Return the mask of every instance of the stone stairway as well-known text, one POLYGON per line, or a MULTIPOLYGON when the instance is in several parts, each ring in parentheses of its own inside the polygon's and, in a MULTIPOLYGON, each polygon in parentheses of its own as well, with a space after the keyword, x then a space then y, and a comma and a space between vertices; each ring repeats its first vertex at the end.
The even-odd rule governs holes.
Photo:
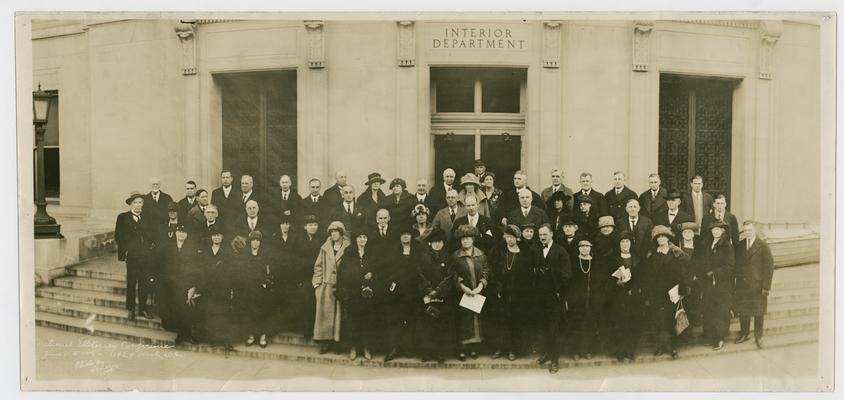
MULTIPOLYGON (((162 329, 159 317, 149 320, 139 316, 135 321, 130 321, 125 307, 125 266, 112 254, 67 269, 66 276, 54 279, 54 286, 43 286, 36 289, 35 310, 36 325, 143 344, 174 346, 175 334, 162 329)), ((776 269, 770 297, 765 327, 766 346, 772 348, 818 341, 818 304, 819 266, 815 264, 776 269)), ((360 358, 352 363, 345 355, 326 354, 319 355, 313 342, 305 340, 300 334, 278 334, 266 349, 254 346, 237 345, 231 355, 259 358, 350 365, 427 368, 539 368, 532 357, 523 357, 513 362, 482 357, 464 362, 452 359, 441 365, 431 362, 422 362, 417 359, 401 358, 384 364, 379 356, 368 362, 360 358)), ((736 346, 730 341, 722 351, 714 352, 708 346, 688 345, 680 350, 681 357, 711 356, 726 353, 757 350, 752 340, 736 346)), ((561 358, 560 367, 609 365, 618 362, 607 356, 598 356, 590 360, 573 361, 566 358, 561 358)), ((223 349, 203 344, 179 345, 178 349, 223 354, 223 349)), ((636 363, 670 360, 668 356, 652 356, 645 346, 640 352, 636 363)), ((739 328, 737 320, 733 320, 731 328, 735 335, 739 328)))

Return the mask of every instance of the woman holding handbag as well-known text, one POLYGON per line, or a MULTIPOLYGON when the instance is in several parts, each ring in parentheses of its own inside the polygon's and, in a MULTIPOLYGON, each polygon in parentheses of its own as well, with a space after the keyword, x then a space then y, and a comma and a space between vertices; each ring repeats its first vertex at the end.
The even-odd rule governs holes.
POLYGON ((674 235, 668 226, 658 225, 652 229, 651 235, 655 246, 649 253, 644 266, 642 287, 646 300, 651 328, 655 341, 655 356, 670 352, 673 359, 677 359, 679 355, 677 349, 677 336, 675 332, 675 318, 678 305, 673 301, 669 293, 677 285, 677 291, 681 293, 685 292, 681 286, 683 272, 681 259, 682 251, 669 242, 674 235))
POLYGON ((359 231, 353 234, 355 245, 346 248, 338 269, 336 294, 341 306, 343 315, 342 334, 343 339, 350 347, 349 359, 355 360, 360 350, 366 360, 371 360, 370 348, 376 339, 373 330, 377 322, 377 315, 375 315, 374 284, 376 278, 373 265, 372 256, 367 246, 368 237, 365 231, 359 231))
POLYGON ((423 361, 434 360, 442 364, 455 341, 455 323, 454 318, 455 310, 452 301, 455 295, 452 276, 448 262, 449 254, 444 249, 446 237, 444 231, 438 228, 431 231, 425 240, 428 244, 429 248, 427 260, 422 264, 421 275, 420 293, 422 297, 421 310, 416 326, 416 343, 417 349, 423 361))

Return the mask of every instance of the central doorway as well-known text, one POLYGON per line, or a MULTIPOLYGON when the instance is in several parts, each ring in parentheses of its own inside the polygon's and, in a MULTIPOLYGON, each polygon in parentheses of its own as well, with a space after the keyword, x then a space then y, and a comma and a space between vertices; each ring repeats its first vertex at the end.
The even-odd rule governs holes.
POLYGON ((260 72, 218 74, 213 77, 221 90, 222 116, 222 132, 223 168, 231 170, 236 180, 234 184, 239 187, 239 176, 246 174, 251 175, 256 189, 263 194, 278 189, 278 181, 282 174, 290 175, 292 182, 296 183, 297 163, 297 107, 296 70, 260 72))
POLYGON ((704 190, 714 196, 724 193, 730 206, 734 201, 731 196, 732 120, 732 108, 733 92, 738 80, 710 78, 702 78, 663 74, 660 78, 659 117, 659 174, 662 179, 663 187, 687 191, 692 177, 699 175, 703 178, 704 190))
POLYGON ((496 174, 496 187, 506 190, 513 188, 512 176, 521 166, 523 146, 522 140, 525 130, 526 69, 517 68, 431 67, 431 120, 434 154, 434 174, 437 185, 441 183, 443 169, 454 168, 458 179, 466 173, 473 172, 474 159, 482 159, 489 170, 496 174))

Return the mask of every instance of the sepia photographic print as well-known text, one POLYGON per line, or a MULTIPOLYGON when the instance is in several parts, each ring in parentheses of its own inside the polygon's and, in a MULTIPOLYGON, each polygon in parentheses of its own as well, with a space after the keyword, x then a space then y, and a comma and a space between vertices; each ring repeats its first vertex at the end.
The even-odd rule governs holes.
POLYGON ((835 230, 835 13, 500 12, 448 13, 166 13, 20 12, 15 18, 20 297, 20 384, 23 391, 424 391, 610 392, 675 391, 826 392, 833 390, 835 230))

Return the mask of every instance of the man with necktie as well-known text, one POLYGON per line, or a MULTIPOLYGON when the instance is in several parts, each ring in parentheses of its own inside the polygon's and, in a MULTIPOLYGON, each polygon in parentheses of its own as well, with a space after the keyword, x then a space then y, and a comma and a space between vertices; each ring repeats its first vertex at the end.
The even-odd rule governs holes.
POLYGON ((620 171, 613 172, 613 188, 606 192, 604 196, 608 209, 609 214, 613 216, 616 224, 619 224, 626 216, 626 208, 628 200, 633 199, 639 199, 635 192, 625 185, 626 178, 624 173, 620 171))
POLYGON ((136 296, 139 302, 139 312, 147 319, 153 318, 147 308, 147 298, 149 293, 148 272, 148 265, 151 252, 155 250, 154 232, 152 221, 143 213, 144 203, 144 196, 137 192, 133 192, 124 202, 130 206, 129 210, 118 215, 116 222, 114 238, 118 248, 117 250, 118 260, 126 262, 126 294, 125 305, 128 311, 128 318, 134 321, 136 310, 136 296))
POLYGON ((447 193, 445 206, 436 213, 432 222, 432 229, 442 229, 446 236, 445 242, 449 243, 451 238, 452 228, 456 219, 460 218, 466 214, 465 208, 457 202, 458 198, 458 192, 454 189, 450 189, 447 193))
POLYGON ((674 239, 676 245, 682 238, 681 224, 688 222, 695 222, 692 216, 680 209, 682 195, 675 189, 671 189, 667 191, 666 200, 666 207, 656 214, 652 215, 653 225, 662 225, 670 228, 674 234, 674 239))
POLYGON ((634 242, 631 247, 637 255, 641 257, 646 257, 648 252, 651 241, 651 232, 654 226, 651 220, 645 216, 639 215, 640 207, 638 200, 634 198, 628 200, 625 210, 627 216, 615 224, 619 228, 619 232, 629 231, 634 236, 634 242))
POLYGON ((361 229, 365 229, 366 225, 365 215, 355 201, 355 188, 351 185, 345 185, 342 189, 342 199, 332 210, 328 219, 330 222, 337 221, 342 222, 348 232, 355 232, 361 229))
POLYGON ((695 222, 701 227, 701 231, 696 232, 703 236, 706 232, 702 224, 704 216, 711 210, 714 201, 712 196, 708 193, 702 190, 703 186, 703 178, 699 175, 695 175, 690 182, 690 192, 683 196, 681 207, 682 210, 691 215, 695 222))
POLYGON ((579 182, 582 188, 574 197, 573 209, 578 210, 581 196, 589 196, 592 200, 592 209, 598 217, 608 215, 607 205, 603 194, 593 189, 592 184, 593 177, 591 173, 587 172, 580 173, 579 182))
POLYGON ((187 220, 189 211, 195 206, 196 202, 196 196, 197 186, 196 181, 190 180, 185 183, 185 197, 178 202, 178 215, 180 223, 185 223, 187 220))
POLYGON ((309 194, 302 199, 302 215, 315 215, 322 226, 327 226, 324 196, 320 194, 321 186, 321 181, 316 178, 312 178, 308 183, 309 194))
POLYGON ((662 181, 657 173, 651 173, 648 178, 648 182, 649 190, 641 193, 639 197, 639 201, 642 208, 641 213, 653 220, 666 209, 667 195, 666 189, 660 187, 662 181))
POLYGON ((755 344, 759 349, 763 349, 764 316, 767 311, 767 300, 770 292, 774 268, 772 256, 770 249, 766 242, 757 236, 755 223, 751 221, 744 221, 743 226, 743 238, 735 248, 736 272, 736 291, 734 313, 739 316, 740 326, 739 338, 734 342, 738 344, 749 340, 750 322, 753 316, 755 344))

